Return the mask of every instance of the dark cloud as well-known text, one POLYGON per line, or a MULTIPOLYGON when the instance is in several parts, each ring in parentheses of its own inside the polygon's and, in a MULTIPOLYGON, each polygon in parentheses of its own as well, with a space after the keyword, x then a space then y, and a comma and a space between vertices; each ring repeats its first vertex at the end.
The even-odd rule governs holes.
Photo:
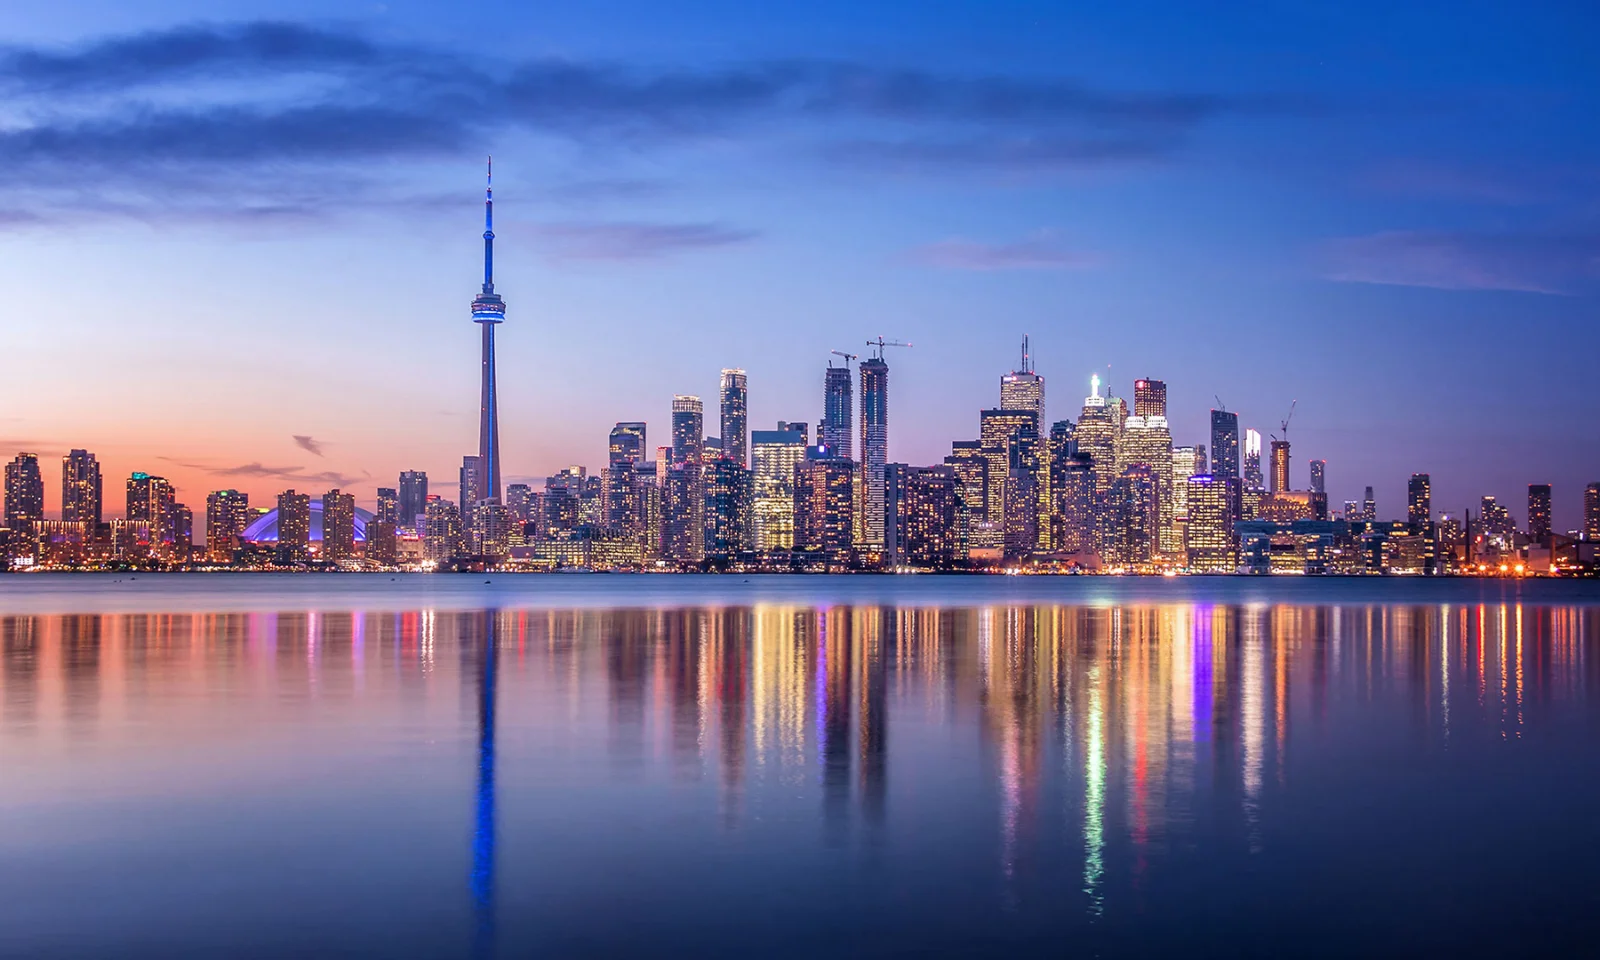
MULTIPOLYGON (((657 146, 714 136, 720 144, 742 135, 761 143, 773 127, 814 142, 838 141, 842 131, 872 130, 870 137, 839 144, 829 152, 843 161, 952 167, 981 165, 1046 169, 1147 160, 1172 153, 1199 125, 1222 115, 1306 113, 1316 104, 1206 94, 1108 91, 1061 79, 966 76, 835 61, 789 60, 697 68, 656 69, 579 61, 536 59, 491 66, 463 53, 384 41, 344 28, 261 22, 227 26, 191 26, 107 39, 67 48, 0 47, 0 87, 18 119, 0 131, 0 165, 9 175, 5 195, 26 197, 3 222, 22 223, 44 211, 166 210, 165 200, 183 194, 182 206, 205 213, 214 209, 192 199, 199 191, 263 211, 303 209, 307 181, 361 161, 430 158, 477 151, 488 139, 514 133, 583 146, 657 146)), ((595 190, 627 190, 639 185, 597 180, 595 190)), ((339 191, 341 203, 369 199, 339 191)))
POLYGON ((364 477, 344 475, 334 471, 308 473, 298 466, 270 466, 255 462, 234 466, 220 466, 180 461, 169 457, 161 457, 161 459, 189 469, 201 471, 218 477, 238 477, 264 479, 278 479, 293 483, 324 484, 344 486, 359 482, 364 477))
POLYGON ((630 260, 655 259, 682 252, 741 244, 756 239, 757 233, 712 223, 663 223, 613 222, 609 223, 562 223, 542 225, 536 228, 537 240, 557 259, 580 260, 630 260))
POLYGON ((1049 233, 1042 233, 1024 240, 1006 243, 988 244, 961 239, 952 239, 922 246, 911 251, 910 256, 916 262, 943 269, 974 271, 992 271, 1026 269, 1037 270, 1064 270, 1083 269, 1099 265, 1103 259, 1092 253, 1068 248, 1060 243, 1049 233))
POLYGON ((324 457, 322 442, 317 440, 310 436, 302 435, 293 435, 292 437, 296 445, 302 449, 318 457, 324 457))
POLYGON ((1494 234, 1433 231, 1394 231, 1329 241, 1320 253, 1325 277, 1341 281, 1456 290, 1493 290, 1556 294, 1575 293, 1577 288, 1600 277, 1600 233, 1588 232, 1564 234, 1494 234))

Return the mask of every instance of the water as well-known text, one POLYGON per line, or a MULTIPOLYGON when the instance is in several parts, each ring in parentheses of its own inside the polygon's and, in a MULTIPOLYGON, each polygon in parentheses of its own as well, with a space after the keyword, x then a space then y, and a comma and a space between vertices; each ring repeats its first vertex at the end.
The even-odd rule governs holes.
POLYGON ((1130 955, 1325 956, 1562 953, 1600 932, 1600 583, 1462 581, 897 577, 461 576, 0 576, 0 953, 9 956, 735 956, 1130 955))

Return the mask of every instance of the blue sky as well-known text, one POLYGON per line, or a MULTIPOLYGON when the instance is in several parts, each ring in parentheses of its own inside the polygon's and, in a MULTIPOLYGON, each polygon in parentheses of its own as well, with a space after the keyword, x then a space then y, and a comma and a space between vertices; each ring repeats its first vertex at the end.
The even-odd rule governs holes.
POLYGON ((1600 345, 1600 75, 1588 44, 1600 23, 1594 4, 807 3, 121 3, 69 1, 0 11, 0 118, 0 344, 9 368, 0 425, 3 449, 97 448, 114 478, 138 468, 172 475, 191 504, 215 487, 348 486, 365 499, 407 467, 446 479, 476 442, 475 293, 482 156, 496 154, 498 285, 510 307, 500 340, 507 477, 540 477, 574 461, 598 468, 612 421, 644 418, 662 443, 672 393, 713 395, 721 366, 749 370, 753 424, 817 417, 827 354, 884 333, 916 344, 891 356, 891 458, 930 463, 973 434, 1026 332, 1047 385, 1050 418, 1075 417, 1093 371, 1125 395, 1138 375, 1168 380, 1176 440, 1202 443, 1214 394, 1267 434, 1294 401, 1295 483, 1309 457, 1326 457, 1335 502, 1375 485, 1384 512, 1399 512, 1408 474, 1430 471, 1440 510, 1496 493, 1521 517, 1527 482, 1554 482, 1558 526, 1576 525, 1582 484, 1600 479, 1600 395, 1590 377, 1600 345))

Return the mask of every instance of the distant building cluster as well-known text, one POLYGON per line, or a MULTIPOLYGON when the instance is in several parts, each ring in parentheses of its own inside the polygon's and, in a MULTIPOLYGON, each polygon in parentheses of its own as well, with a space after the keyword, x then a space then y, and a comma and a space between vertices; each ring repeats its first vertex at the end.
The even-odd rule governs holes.
POLYGON ((1310 460, 1308 489, 1293 488, 1288 430, 1293 406, 1263 454, 1261 433, 1221 406, 1211 412, 1209 443, 1175 444, 1169 427, 1165 381, 1134 380, 1131 407, 1095 375, 1075 419, 1047 420, 1044 386, 1024 338, 1018 368, 1000 377, 997 407, 978 411, 975 437, 955 441, 942 463, 915 465, 890 461, 890 349, 910 345, 878 337, 865 357, 836 350, 823 371, 822 413, 813 438, 807 421, 777 422, 772 429, 750 429, 746 371, 723 369, 717 401, 717 436, 708 436, 702 398, 683 394, 672 399, 668 445, 650 448, 645 421, 618 422, 610 432, 607 461, 596 475, 577 464, 544 479, 542 486, 502 485, 494 334, 507 310, 493 283, 492 191, 485 199, 484 279, 470 309, 482 339, 478 453, 463 457, 454 499, 431 491, 427 474, 409 470, 377 492, 375 513, 359 508, 349 491, 282 491, 272 505, 255 505, 239 490, 217 490, 206 497, 204 545, 195 543, 193 514, 163 477, 132 473, 122 519, 104 517, 101 467, 92 453, 75 449, 62 459, 60 520, 47 519, 39 458, 22 452, 6 466, 0 570, 126 567, 285 569, 549 569, 788 572, 996 570, 1010 572, 1337 574, 1594 574, 1600 538, 1600 482, 1586 487, 1583 530, 1561 536, 1551 529, 1551 486, 1531 484, 1523 528, 1490 496, 1477 513, 1434 515, 1430 476, 1411 476, 1404 519, 1380 520, 1372 494, 1329 510, 1325 460, 1310 460))

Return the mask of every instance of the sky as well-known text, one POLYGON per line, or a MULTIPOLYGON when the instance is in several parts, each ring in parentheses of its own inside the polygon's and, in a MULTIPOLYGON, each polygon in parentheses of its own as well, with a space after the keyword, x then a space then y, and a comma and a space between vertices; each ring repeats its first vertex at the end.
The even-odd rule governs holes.
POLYGON ((505 479, 534 481, 574 462, 598 470, 615 420, 647 420, 652 446, 666 443, 672 395, 699 394, 713 411, 721 367, 749 371, 751 428, 818 418, 829 350, 858 353, 879 334, 914 344, 890 353, 890 460, 932 464, 976 431, 1026 333, 1047 388, 1047 420, 1076 419, 1093 372, 1126 397, 1139 376, 1166 380, 1175 443, 1208 443, 1209 410, 1220 401, 1268 437, 1292 406, 1293 485, 1307 486, 1307 459, 1325 458, 1334 506, 1374 486, 1383 516, 1402 516, 1408 475, 1431 473, 1436 511, 1457 510, 1493 493, 1523 520, 1528 482, 1554 483, 1556 527, 1578 525, 1583 485, 1600 479, 1600 60, 1592 56, 1600 10, 1593 2, 977 2, 456 2, 64 0, 0 7, 0 454, 31 450, 46 459, 47 508, 59 509, 59 456, 77 446, 100 455, 113 514, 129 471, 167 475, 192 507, 212 489, 237 488, 266 503, 282 488, 351 490, 366 504, 403 469, 422 469, 452 498, 461 455, 475 452, 479 338, 467 309, 480 284, 483 160, 495 156, 497 288, 509 306, 498 340, 505 479))

